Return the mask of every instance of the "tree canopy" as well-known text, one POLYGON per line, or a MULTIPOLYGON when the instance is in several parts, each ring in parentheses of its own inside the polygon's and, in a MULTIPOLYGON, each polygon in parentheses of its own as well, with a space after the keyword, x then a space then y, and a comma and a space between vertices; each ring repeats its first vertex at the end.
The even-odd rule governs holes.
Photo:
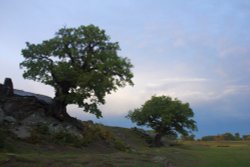
POLYGON ((141 107, 130 111, 127 117, 131 119, 131 121, 135 123, 140 126, 146 126, 150 127, 155 130, 156 134, 154 143, 156 146, 160 146, 161 137, 165 135, 176 135, 179 133, 183 135, 188 135, 188 133, 197 129, 196 123, 192 118, 194 114, 188 103, 182 103, 180 100, 165 96, 152 96, 150 100, 146 101, 141 107))
POLYGON ((133 75, 131 71, 132 65, 128 58, 118 56, 118 52, 120 49, 118 42, 111 42, 109 36, 105 34, 105 31, 94 25, 89 25, 87 26, 81 26, 77 28, 62 28, 56 33, 54 38, 46 40, 39 44, 26 43, 26 48, 21 51, 25 61, 20 63, 20 67, 24 69, 23 77, 26 79, 30 79, 36 81, 52 86, 55 90, 55 96, 54 100, 57 107, 56 113, 57 112, 65 116, 67 104, 78 104, 79 107, 83 107, 85 111, 95 114, 98 118, 102 116, 101 112, 98 108, 98 104, 104 104, 105 102, 104 96, 128 84, 133 85, 132 79, 133 75))

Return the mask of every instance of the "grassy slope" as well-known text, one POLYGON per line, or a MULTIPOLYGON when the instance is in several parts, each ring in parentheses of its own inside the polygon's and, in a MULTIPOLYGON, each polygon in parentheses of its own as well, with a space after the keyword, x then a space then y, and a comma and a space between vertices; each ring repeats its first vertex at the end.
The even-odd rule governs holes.
POLYGON ((9 141, 8 143, 12 145, 7 153, 6 151, 0 151, 0 166, 6 167, 15 166, 42 166, 51 166, 55 167, 68 166, 76 166, 93 167, 97 166, 106 167, 118 166, 125 167, 155 167, 164 166, 164 161, 167 160, 180 167, 246 167, 250 166, 250 143, 244 142, 186 142, 176 146, 159 148, 149 148, 145 142, 130 129, 114 127, 108 127, 119 139, 123 141, 133 149, 129 152, 121 152, 103 147, 97 144, 82 149, 70 147, 62 147, 62 146, 46 144, 42 145, 34 145, 23 143, 19 141, 9 141))

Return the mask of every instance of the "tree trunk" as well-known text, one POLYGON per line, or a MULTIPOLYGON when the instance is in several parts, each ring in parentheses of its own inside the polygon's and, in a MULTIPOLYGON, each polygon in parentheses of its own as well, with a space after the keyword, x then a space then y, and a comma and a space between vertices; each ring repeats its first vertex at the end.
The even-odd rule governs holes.
POLYGON ((55 117, 62 121, 63 121, 70 118, 70 117, 67 112, 66 106, 67 106, 66 98, 68 94, 69 88, 67 85, 60 83, 56 88, 55 98, 54 99, 52 112, 55 117))
POLYGON ((56 90, 56 92, 53 104, 52 115, 61 121, 64 121, 69 123, 73 125, 80 130, 84 130, 84 128, 81 122, 82 121, 79 121, 75 118, 71 117, 67 112, 67 110, 66 108, 68 103, 67 102, 65 97, 67 97, 69 89, 67 86, 58 87, 56 90))
POLYGON ((77 120, 77 119, 72 117, 67 113, 67 109, 66 108, 67 104, 66 103, 62 101, 57 98, 54 99, 53 112, 53 116, 60 120, 61 121, 67 122, 74 126, 80 130, 82 130, 83 132, 84 128, 82 124, 81 121, 77 120))
POLYGON ((53 115, 57 118, 62 121, 67 119, 71 116, 68 115, 66 107, 67 105, 64 101, 60 100, 56 97, 55 96, 53 107, 53 115))
POLYGON ((153 146, 158 147, 162 146, 163 144, 161 141, 161 139, 163 135, 161 133, 157 133, 154 138, 153 145, 153 146))

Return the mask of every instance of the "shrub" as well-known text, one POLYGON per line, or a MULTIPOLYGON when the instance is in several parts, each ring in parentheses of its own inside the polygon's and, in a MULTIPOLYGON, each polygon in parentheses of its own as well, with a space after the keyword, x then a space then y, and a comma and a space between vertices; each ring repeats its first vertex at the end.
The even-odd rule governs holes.
POLYGON ((42 124, 38 124, 36 128, 36 131, 41 134, 44 135, 48 135, 49 133, 49 126, 47 124, 41 123, 42 124))
POLYGON ((83 139, 82 139, 79 137, 69 133, 62 131, 57 133, 56 133, 52 135, 52 141, 57 144, 67 144, 72 146, 79 147, 84 145, 83 139))
POLYGON ((47 124, 39 124, 37 125, 33 128, 31 132, 31 136, 27 139, 28 142, 33 143, 39 143, 44 141, 49 140, 49 128, 47 124))
POLYGON ((243 140, 248 141, 250 141, 250 135, 243 135, 243 140))
POLYGON ((85 125, 85 132, 83 133, 84 139, 83 139, 86 145, 93 142, 94 141, 103 140, 107 141, 111 141, 114 140, 114 135, 104 126, 100 124, 92 124, 90 125, 86 123, 84 123, 85 125))
POLYGON ((118 150, 123 151, 127 151, 129 148, 125 145, 123 141, 117 139, 115 140, 114 141, 114 147, 118 150))
POLYGON ((114 138, 113 134, 105 127, 103 125, 99 124, 97 124, 96 127, 97 132, 100 138, 106 141, 113 140, 114 138))

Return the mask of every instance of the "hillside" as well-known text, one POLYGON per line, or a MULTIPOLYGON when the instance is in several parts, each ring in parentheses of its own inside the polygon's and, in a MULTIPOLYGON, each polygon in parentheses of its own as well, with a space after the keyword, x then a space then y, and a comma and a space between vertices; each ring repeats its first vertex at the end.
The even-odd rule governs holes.
POLYGON ((28 167, 46 166, 61 167, 65 166, 70 167, 78 167, 82 166, 87 167, 172 167, 176 166, 181 167, 246 167, 250 166, 250 142, 245 141, 229 142, 231 141, 211 142, 192 141, 194 142, 173 141, 167 140, 167 144, 164 147, 158 148, 151 147, 149 143, 152 138, 149 134, 141 129, 133 128, 112 127, 94 123, 90 121, 83 122, 74 118, 62 121, 55 117, 50 112, 52 99, 48 97, 27 92, 13 89, 13 85, 8 86, 0 84, 0 167, 7 167, 21 166, 28 167))
POLYGON ((155 167, 162 167, 167 166, 165 163, 170 162, 175 165, 181 167, 236 167, 245 167, 250 166, 249 153, 250 155, 250 143, 248 142, 182 142, 170 147, 154 148, 149 147, 143 138, 132 129, 129 129, 117 127, 103 127, 108 130, 124 144, 130 147, 130 149, 121 151, 112 147, 110 147, 101 142, 95 142, 84 147, 76 147, 58 144, 48 143, 44 142, 32 144, 24 141, 11 139, 6 141, 4 148, 1 149, 0 154, 0 166, 6 167, 17 166, 25 166, 29 167, 42 166, 51 166, 55 167, 68 166, 76 167, 80 166, 89 167, 155 167))

